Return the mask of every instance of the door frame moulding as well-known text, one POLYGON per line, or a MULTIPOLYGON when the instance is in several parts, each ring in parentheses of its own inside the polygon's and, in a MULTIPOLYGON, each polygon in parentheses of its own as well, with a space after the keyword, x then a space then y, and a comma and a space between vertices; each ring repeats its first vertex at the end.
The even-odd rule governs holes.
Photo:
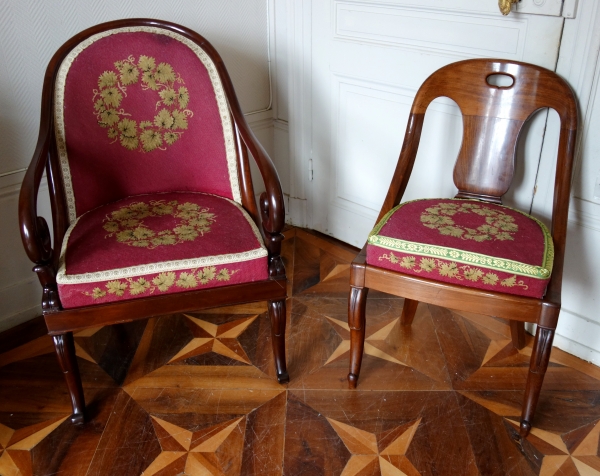
MULTIPOLYGON (((578 15, 574 20, 565 20, 572 23, 573 27, 569 30, 566 24, 563 33, 557 66, 555 71, 571 85, 579 102, 580 116, 583 125, 577 139, 578 143, 575 157, 574 178, 581 165, 583 140, 586 134, 585 130, 589 121, 593 104, 593 89, 599 73, 600 62, 600 3, 595 0, 579 0, 578 15)), ((554 186, 554 174, 541 175, 544 170, 540 169, 537 184, 537 192, 534 198, 534 210, 549 216, 552 203, 552 197, 554 186)), ((548 163, 547 157, 553 154, 556 145, 550 141, 545 141, 540 166, 544 163, 548 163)), ((579 221, 576 216, 581 214, 577 205, 573 206, 573 197, 569 216, 576 225, 579 221)))
POLYGON ((288 216, 291 224, 304 227, 310 227, 312 223, 310 208, 308 202, 312 203, 311 188, 308 184, 312 137, 311 127, 312 111, 312 89, 311 85, 312 63, 312 9, 311 0, 287 0, 287 26, 289 61, 288 66, 289 116, 290 183, 288 216))

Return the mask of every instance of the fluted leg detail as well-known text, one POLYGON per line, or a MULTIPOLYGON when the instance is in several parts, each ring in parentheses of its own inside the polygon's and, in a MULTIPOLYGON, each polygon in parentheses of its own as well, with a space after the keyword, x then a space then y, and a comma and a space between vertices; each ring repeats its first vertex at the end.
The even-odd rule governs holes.
POLYGON ((531 425, 538 401, 545 374, 548 366, 555 329, 544 328, 538 325, 533 348, 532 353, 526 387, 520 427, 520 433, 522 437, 526 437, 531 429, 531 425))
POLYGON ((281 383, 289 382, 289 376, 287 369, 285 355, 285 340, 286 318, 286 301, 285 300, 273 301, 268 301, 268 309, 271 325, 272 343, 278 382, 281 383))
POLYGON ((82 384, 76 359, 73 335, 71 331, 67 333, 53 336, 55 349, 59 363, 65 378, 72 402, 73 414, 71 418, 72 422, 76 424, 80 424, 84 422, 84 415, 85 403, 82 384))
POLYGON ((348 377, 349 388, 356 388, 363 356, 365 333, 365 314, 368 288, 351 287, 348 306, 348 322, 350 329, 350 369, 348 377))

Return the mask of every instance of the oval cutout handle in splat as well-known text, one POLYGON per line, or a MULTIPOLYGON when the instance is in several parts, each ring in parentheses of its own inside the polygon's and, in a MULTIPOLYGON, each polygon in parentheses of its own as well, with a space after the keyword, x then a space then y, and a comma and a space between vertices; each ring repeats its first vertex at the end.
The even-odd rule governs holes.
POLYGON ((508 74, 502 73, 494 73, 486 76, 486 82, 491 86, 500 89, 508 89, 513 86, 515 81, 514 77, 508 74))

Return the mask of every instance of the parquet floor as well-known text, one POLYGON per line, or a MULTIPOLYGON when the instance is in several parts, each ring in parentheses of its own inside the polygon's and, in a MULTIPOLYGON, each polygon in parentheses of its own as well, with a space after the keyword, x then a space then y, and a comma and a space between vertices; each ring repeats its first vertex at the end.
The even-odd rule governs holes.
POLYGON ((403 300, 373 291, 369 297, 366 351, 358 390, 348 391, 346 382, 349 335, 346 319, 349 266, 356 250, 300 229, 290 229, 283 246, 290 284, 288 307, 288 361, 291 384, 280 387, 274 376, 265 303, 194 313, 163 316, 149 320, 77 333, 75 340, 91 421, 79 429, 69 423, 70 404, 51 344, 39 320, 0 336, 0 475, 299 475, 600 475, 600 370, 555 348, 531 434, 524 442, 517 438, 517 427, 531 344, 519 353, 511 346, 508 326, 504 321, 420 304, 412 328, 402 329, 398 322, 403 300))

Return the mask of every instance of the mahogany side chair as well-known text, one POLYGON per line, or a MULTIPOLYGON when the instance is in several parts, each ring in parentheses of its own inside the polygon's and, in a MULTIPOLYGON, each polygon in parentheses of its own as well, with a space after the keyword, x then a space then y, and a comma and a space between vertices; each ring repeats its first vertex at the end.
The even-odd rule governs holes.
POLYGON ((578 115, 576 100, 568 84, 554 73, 541 67, 518 62, 492 59, 474 59, 447 65, 429 76, 415 95, 399 160, 375 227, 371 232, 365 246, 351 265, 348 319, 351 335, 349 387, 356 388, 364 347, 366 298, 370 288, 406 298, 399 324, 410 327, 419 302, 509 319, 513 344, 519 349, 525 346, 524 322, 536 323, 537 327, 527 380, 520 424, 520 434, 525 437, 529 432, 549 359, 561 304, 561 289, 569 199, 578 115), (529 214, 501 205, 501 198, 508 190, 514 175, 516 146, 523 125, 539 108, 553 108, 558 114, 561 124, 553 203, 551 230, 529 214), (463 138, 452 176, 459 193, 452 199, 422 199, 401 203, 418 149, 426 110, 432 101, 442 95, 458 103, 463 119, 463 138), (491 84, 490 75, 506 75, 513 84, 503 87, 491 84))
POLYGON ((285 211, 282 191, 274 165, 246 122, 221 57, 206 39, 186 27, 153 19, 128 19, 101 24, 83 31, 66 42, 50 60, 43 86, 40 129, 36 149, 20 190, 19 213, 22 242, 43 287, 42 309, 72 400, 74 424, 84 422, 84 396, 74 348, 73 331, 136 320, 164 314, 267 300, 277 378, 280 383, 289 381, 285 359, 286 274, 280 254, 285 211), (48 224, 36 211, 38 190, 44 171, 49 185, 53 224, 52 239, 48 224), (249 152, 256 161, 266 187, 257 206, 249 167, 249 152))

